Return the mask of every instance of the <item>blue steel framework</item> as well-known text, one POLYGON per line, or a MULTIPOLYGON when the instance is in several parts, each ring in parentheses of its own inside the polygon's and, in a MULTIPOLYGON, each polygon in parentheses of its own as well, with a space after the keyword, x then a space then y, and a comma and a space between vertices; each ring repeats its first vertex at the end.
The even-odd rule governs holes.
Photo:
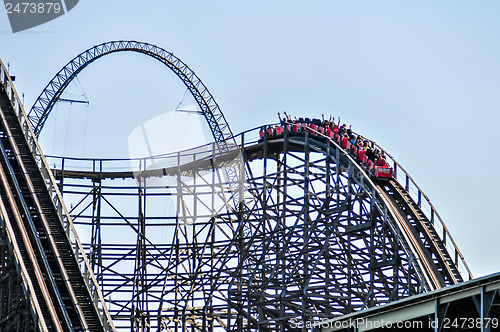
MULTIPOLYGON (((162 330, 224 330, 235 331, 254 330, 285 331, 294 330, 290 322, 335 317, 461 282, 463 276, 457 272, 463 261, 456 247, 444 248, 442 237, 452 244, 452 239, 433 209, 425 216, 423 195, 419 190, 413 197, 400 195, 402 188, 396 181, 376 181, 345 151, 333 142, 318 134, 258 138, 258 128, 237 136, 240 148, 239 153, 219 152, 214 144, 204 148, 158 157, 154 163, 145 159, 137 164, 165 164, 165 168, 123 171, 124 160, 89 160, 49 157, 50 163, 58 165, 55 174, 66 200, 73 203, 72 215, 81 235, 91 241, 84 243, 118 328, 130 329, 132 318, 133 330, 148 330, 147 325, 162 330), (241 178, 246 174, 246 181, 238 184, 246 200, 237 208, 231 205, 232 185, 226 180, 211 182, 210 177, 224 175, 224 167, 234 167, 241 159, 245 162, 240 165, 241 178), (225 202, 216 214, 207 213, 195 203, 211 204, 215 195, 225 202), (170 214, 153 206, 169 199, 174 202, 170 214), (122 235, 121 241, 107 241, 118 229, 122 235), (134 262, 135 270, 124 264, 125 259, 134 262), (159 183, 157 177, 170 178, 171 182, 159 183), (160 228, 165 235, 159 240, 160 228), (126 236, 124 224, 131 234, 126 236)), ((400 165, 398 172, 414 186, 400 165)), ((466 266, 462 266, 465 278, 469 277, 466 266)), ((390 158, 391 166, 398 165, 390 158)))
MULTIPOLYGON (((69 233, 83 237, 83 245, 75 244, 74 249, 79 256, 84 249, 91 258, 89 263, 84 259, 83 269, 101 289, 112 318, 118 328, 139 331, 164 330, 290 331, 292 320, 333 317, 457 283, 470 276, 462 256, 432 205, 404 169, 390 157, 390 162, 396 172, 396 178, 388 182, 376 182, 351 156, 333 141, 315 132, 307 131, 303 134, 255 139, 257 131, 250 131, 233 138, 225 121, 220 125, 211 127, 217 143, 196 151, 186 151, 160 158, 169 167, 123 171, 103 168, 106 160, 90 160, 91 168, 84 170, 71 169, 70 158, 56 158, 57 169, 46 175, 52 180, 47 182, 57 198, 59 187, 66 198, 75 203, 70 213, 78 229, 77 233, 67 213, 64 220, 69 233), (154 208, 157 197, 173 199, 174 212, 162 215, 154 208), (127 229, 133 236, 109 242, 108 235, 127 229), (158 242, 157 229, 164 229, 167 241, 158 242), (173 182, 159 185, 154 178, 170 178, 173 182), (126 197, 136 203, 135 213, 131 213, 126 197), (245 197, 236 206, 231 196, 245 197), (237 171, 239 176, 227 178, 223 175, 237 171), (226 148, 236 140, 239 149, 226 148), (200 208, 207 201, 213 203, 211 208, 200 208), (224 203, 215 210, 215 201, 224 203), (457 273, 464 266, 466 274, 457 273), (52 174, 58 179, 55 187, 52 174)), ((59 98, 67 83, 59 73, 38 100, 47 105, 59 98)), ((28 136, 29 145, 36 145, 35 134, 39 133, 48 113, 35 111, 32 123, 37 130, 28 136)), ((65 77, 70 81, 87 63, 81 63, 78 69, 72 61, 68 66, 74 69, 65 77)), ((204 112, 209 124, 224 118, 204 112)), ((47 172, 46 164, 40 151, 36 151, 43 172, 47 172)), ((20 117, 23 127, 29 129, 26 118, 20 117)), ((120 45, 128 42, 114 42, 101 45, 120 45)), ((149 164, 148 159, 138 164, 149 164)))

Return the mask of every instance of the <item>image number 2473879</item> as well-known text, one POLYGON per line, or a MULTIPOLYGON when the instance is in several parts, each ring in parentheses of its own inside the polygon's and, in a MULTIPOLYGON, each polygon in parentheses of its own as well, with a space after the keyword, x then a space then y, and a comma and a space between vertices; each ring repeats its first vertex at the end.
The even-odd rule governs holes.
POLYGON ((14 33, 32 28, 43 24, 63 15, 72 9, 78 4, 79 0, 16 0, 4 0, 5 9, 8 16, 11 27, 14 33))

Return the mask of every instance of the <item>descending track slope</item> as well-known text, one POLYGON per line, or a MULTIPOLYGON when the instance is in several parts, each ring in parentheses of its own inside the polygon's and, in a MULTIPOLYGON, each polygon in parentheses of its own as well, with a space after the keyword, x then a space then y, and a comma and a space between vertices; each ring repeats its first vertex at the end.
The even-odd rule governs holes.
MULTIPOLYGON (((33 320, 43 331, 103 331, 106 324, 101 319, 101 314, 95 305, 93 297, 82 274, 66 229, 46 185, 50 185, 43 176, 24 133, 30 129, 23 111, 4 66, 1 63, 2 84, 0 88, 0 191, 3 222, 11 232, 8 238, 16 252, 16 256, 20 262, 18 270, 27 272, 22 278, 26 296, 36 303, 33 320)), ((38 144, 33 139, 30 144, 38 144)))
POLYGON ((445 245, 431 222, 418 205, 400 183, 393 179, 386 181, 377 181, 379 191, 383 195, 385 200, 397 217, 400 224, 404 224, 412 235, 418 246, 417 246, 428 262, 428 268, 435 271, 438 278, 438 284, 442 287, 448 284, 454 284, 464 281, 458 270, 453 258, 448 252, 445 245), (446 283, 444 279, 449 280, 446 283))

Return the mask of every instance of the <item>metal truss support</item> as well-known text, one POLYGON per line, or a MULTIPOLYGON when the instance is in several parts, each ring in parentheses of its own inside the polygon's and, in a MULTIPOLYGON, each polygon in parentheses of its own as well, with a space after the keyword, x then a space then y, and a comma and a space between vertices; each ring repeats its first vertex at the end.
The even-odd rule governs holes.
MULTIPOLYGON (((490 332, 492 324, 488 324, 487 322, 492 319, 491 312, 492 306, 496 300, 500 297, 498 293, 498 290, 494 290, 486 291, 485 287, 482 287, 479 295, 473 298, 476 308, 479 314, 479 317, 482 323, 481 326, 481 332, 490 332)), ((500 317, 497 318, 500 319, 500 317)))
POLYGON ((399 246, 397 237, 389 226, 383 214, 373 203, 371 195, 358 185, 353 176, 354 172, 349 165, 342 162, 339 154, 334 159, 335 151, 328 143, 325 148, 329 153, 314 151, 306 133, 305 138, 285 138, 278 147, 276 141, 272 144, 265 139, 262 144, 262 161, 250 162, 247 170, 251 202, 247 202, 248 218, 242 222, 248 223, 253 232, 239 241, 247 243, 237 270, 238 281, 234 280, 230 293, 228 311, 234 310, 240 314, 246 323, 243 329, 234 321, 230 331, 282 331, 303 330, 294 327, 296 322, 310 321, 315 317, 327 317, 333 315, 340 315, 397 299, 423 290, 411 267, 408 256, 399 246), (252 163, 262 164, 260 171, 252 163))
POLYGON ((433 315, 429 315, 429 320, 431 323, 431 327, 433 328, 434 332, 439 332, 443 331, 444 325, 443 326, 444 320, 445 316, 446 317, 448 309, 450 304, 449 303, 439 304, 437 300, 435 302, 435 311, 433 315))

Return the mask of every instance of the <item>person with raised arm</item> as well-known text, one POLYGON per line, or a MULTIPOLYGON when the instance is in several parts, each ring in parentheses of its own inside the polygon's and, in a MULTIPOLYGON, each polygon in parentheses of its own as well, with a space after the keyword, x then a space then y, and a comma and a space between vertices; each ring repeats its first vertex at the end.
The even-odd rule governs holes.
POLYGON ((289 117, 291 116, 287 114, 285 110, 284 113, 286 121, 291 123, 292 121, 291 117, 289 117))
POLYGON ((363 139, 361 135, 360 134, 357 138, 356 144, 358 149, 358 151, 364 150, 363 149, 363 139))
POLYGON ((286 125, 287 121, 288 123, 288 118, 286 117, 287 115, 285 111, 284 114, 285 115, 282 119, 280 112, 278 112, 278 118, 279 116, 280 123, 282 126, 286 125))
POLYGON ((325 120, 324 115, 323 113, 322 115, 322 121, 321 125, 326 129, 330 128, 330 124, 329 120, 325 120))

